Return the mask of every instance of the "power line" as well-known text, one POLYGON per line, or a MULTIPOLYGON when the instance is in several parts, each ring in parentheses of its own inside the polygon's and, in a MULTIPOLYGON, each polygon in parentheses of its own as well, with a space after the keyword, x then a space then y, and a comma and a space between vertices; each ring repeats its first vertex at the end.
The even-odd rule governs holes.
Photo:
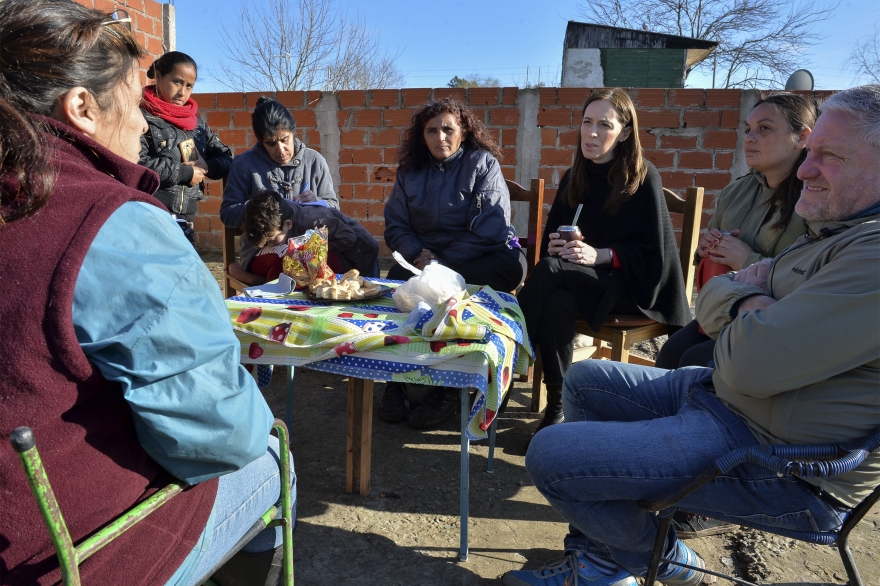
MULTIPOLYGON (((560 65, 548 66, 534 66, 528 65, 526 66, 500 68, 461 68, 439 69, 421 69, 407 70, 411 73, 428 73, 435 72, 439 74, 458 74, 464 72, 481 72, 486 71, 490 72, 513 71, 525 72, 531 70, 560 68, 560 65)), ((200 71, 204 71, 209 73, 216 72, 223 72, 223 69, 200 66, 200 71)), ((430 77, 428 76, 420 76, 423 77, 430 77)))

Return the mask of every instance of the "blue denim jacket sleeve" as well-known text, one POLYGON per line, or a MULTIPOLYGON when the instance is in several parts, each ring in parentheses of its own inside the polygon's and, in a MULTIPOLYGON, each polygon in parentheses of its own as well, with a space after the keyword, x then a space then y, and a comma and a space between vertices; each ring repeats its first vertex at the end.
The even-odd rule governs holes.
POLYGON ((104 224, 86 255, 74 290, 73 321, 77 338, 86 356, 108 380, 118 381, 132 410, 138 439, 148 454, 173 475, 194 484, 241 468, 266 452, 273 416, 253 379, 239 363, 239 346, 217 283, 167 212, 147 204, 131 202, 120 207, 104 224))

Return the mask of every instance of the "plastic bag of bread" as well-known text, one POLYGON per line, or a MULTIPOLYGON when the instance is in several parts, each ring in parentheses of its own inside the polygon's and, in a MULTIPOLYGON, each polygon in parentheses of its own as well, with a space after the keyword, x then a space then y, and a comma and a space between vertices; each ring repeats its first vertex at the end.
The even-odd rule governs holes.
POLYGON ((407 263, 397 251, 392 255, 399 264, 416 274, 405 283, 397 287, 392 297, 395 302, 396 307, 402 311, 412 311, 419 301, 424 301, 430 306, 436 307, 445 302, 450 298, 464 290, 466 286, 465 280, 461 275, 445 266, 433 262, 420 270, 407 263))

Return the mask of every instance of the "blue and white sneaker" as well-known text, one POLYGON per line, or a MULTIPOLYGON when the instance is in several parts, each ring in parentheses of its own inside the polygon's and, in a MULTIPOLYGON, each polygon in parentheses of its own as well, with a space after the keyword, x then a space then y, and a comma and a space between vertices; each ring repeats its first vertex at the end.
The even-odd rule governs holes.
MULTIPOLYGON (((657 575, 657 579, 666 586, 698 586, 702 584, 706 575, 702 572, 669 564, 666 572, 657 575)), ((674 556, 666 559, 672 559, 677 562, 700 568, 705 568, 705 562, 698 554, 680 540, 676 541, 676 548, 674 556)), ((715 581, 714 577, 710 576, 711 581, 715 581)))
POLYGON ((584 557, 579 552, 569 554, 561 558, 549 561, 539 570, 530 571, 526 570, 511 571, 504 574, 501 582, 505 586, 638 586, 635 578, 627 571, 621 568, 614 576, 609 576, 599 571, 594 564, 584 557))

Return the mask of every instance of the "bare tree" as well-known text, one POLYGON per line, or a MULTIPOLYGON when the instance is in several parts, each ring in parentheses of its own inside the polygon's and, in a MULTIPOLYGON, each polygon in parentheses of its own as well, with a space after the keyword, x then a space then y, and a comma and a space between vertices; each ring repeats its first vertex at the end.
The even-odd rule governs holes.
POLYGON ((601 24, 715 41, 719 43, 714 55, 694 68, 713 74, 713 86, 728 88, 738 87, 753 88, 783 85, 790 74, 800 66, 799 57, 805 47, 815 44, 824 37, 814 29, 816 24, 828 19, 838 4, 821 5, 811 0, 796 3, 787 0, 593 0, 579 8, 581 14, 601 24))
POLYGON ((379 34, 369 30, 360 14, 353 18, 336 8, 333 0, 265 0, 259 3, 243 2, 232 26, 222 25, 222 47, 227 59, 222 66, 226 78, 219 81, 228 87, 240 91, 320 89, 330 91, 348 89, 399 87, 403 82, 403 76, 395 65, 398 54, 390 54, 381 47, 379 34))
POLYGON ((876 23, 873 34, 865 37, 856 42, 851 54, 846 63, 849 68, 853 70, 857 77, 864 78, 867 82, 876 84, 880 83, 880 23, 876 23))

